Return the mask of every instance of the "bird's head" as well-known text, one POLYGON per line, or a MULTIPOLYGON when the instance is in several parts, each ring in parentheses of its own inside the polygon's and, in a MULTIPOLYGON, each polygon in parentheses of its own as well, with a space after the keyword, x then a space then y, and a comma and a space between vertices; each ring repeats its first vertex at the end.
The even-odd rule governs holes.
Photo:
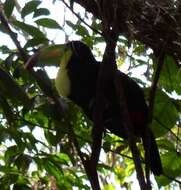
POLYGON ((66 45, 67 48, 71 50, 72 54, 72 58, 76 58, 74 59, 79 60, 79 62, 87 63, 91 63, 95 62, 95 59, 89 47, 84 43, 80 41, 70 41, 72 42, 68 42, 66 45))
POLYGON ((25 65, 25 68, 30 69, 31 69, 36 66, 36 67, 51 66, 53 65, 58 66, 62 66, 63 63, 67 64, 71 59, 77 60, 79 64, 80 63, 88 63, 95 62, 95 59, 89 47, 84 43, 80 41, 72 41, 65 44, 51 45, 46 46, 39 49, 35 54, 30 57, 25 65))
POLYGON ((78 73, 76 78, 80 76, 80 75, 84 75, 86 70, 89 71, 89 65, 94 62, 95 62, 95 59, 90 49, 87 45, 80 41, 72 41, 65 44, 56 45, 52 45, 41 48, 34 55, 30 57, 25 66, 25 68, 30 69, 31 69, 35 66, 41 67, 42 66, 47 66, 51 65, 60 66, 60 68, 56 77, 55 81, 55 85, 59 93, 60 94, 65 97, 69 96, 71 91, 72 82, 76 82, 75 81, 71 76, 75 74, 75 70, 78 73))

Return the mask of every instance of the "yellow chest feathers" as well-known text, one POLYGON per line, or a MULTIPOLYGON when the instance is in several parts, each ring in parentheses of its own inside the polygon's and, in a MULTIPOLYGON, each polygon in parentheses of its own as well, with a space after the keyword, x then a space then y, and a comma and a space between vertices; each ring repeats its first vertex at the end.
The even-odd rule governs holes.
POLYGON ((55 81, 55 86, 59 94, 60 95, 64 97, 68 97, 69 93, 70 95, 71 86, 71 82, 68 75, 67 65, 69 61, 72 54, 70 50, 69 50, 65 52, 62 58, 60 63, 60 67, 57 74, 55 81))

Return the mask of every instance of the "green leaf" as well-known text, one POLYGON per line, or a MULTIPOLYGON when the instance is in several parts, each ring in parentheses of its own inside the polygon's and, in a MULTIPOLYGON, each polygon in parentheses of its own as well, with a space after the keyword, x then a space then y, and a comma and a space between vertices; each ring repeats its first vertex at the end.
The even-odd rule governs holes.
POLYGON ((96 42, 94 43, 104 43, 104 38, 102 36, 99 36, 95 37, 94 41, 96 42))
POLYGON ((60 139, 57 139, 55 134, 52 132, 48 130, 44 130, 44 134, 46 139, 50 145, 55 146, 60 142, 60 139))
POLYGON ((23 22, 18 21, 14 21, 13 24, 15 26, 23 31, 36 38, 46 38, 44 34, 39 29, 32 25, 27 24, 23 22))
POLYGON ((31 179, 28 179, 26 175, 22 174, 24 175, 19 175, 17 181, 14 183, 13 188, 12 190, 32 190, 30 183, 31 179))
POLYGON ((89 33, 85 26, 78 24, 76 26, 76 33, 79 35, 84 37, 85 36, 89 36, 89 33))
POLYGON ((180 176, 181 174, 181 169, 180 171, 181 165, 181 156, 175 151, 169 151, 167 152, 161 156, 162 163, 164 172, 165 175, 164 176, 162 175, 158 177, 156 177, 156 181, 157 181, 159 187, 168 185, 171 181, 171 179, 173 179, 180 176), (170 178, 170 179, 167 177, 166 176, 169 176, 170 178))
POLYGON ((29 155, 25 154, 21 154, 17 156, 15 160, 15 163, 19 170, 21 170, 23 172, 27 172, 28 168, 29 168, 30 164, 32 161, 32 159, 29 155))
POLYGON ((145 45, 143 44, 137 43, 136 46, 133 51, 136 55, 140 56, 144 54, 145 52, 145 45))
POLYGON ((60 165, 67 165, 68 167, 68 161, 69 163, 70 159, 68 155, 64 153, 60 153, 58 154, 53 154, 48 156, 48 160, 55 164, 56 166, 61 167, 58 165, 62 164, 60 165))
POLYGON ((63 153, 59 153, 58 156, 58 157, 61 161, 62 162, 65 164, 67 164, 68 161, 70 161, 70 159, 68 155, 63 153))
POLYGON ((47 73, 42 70, 40 70, 40 69, 36 71, 36 75, 38 76, 37 82, 40 87, 47 96, 51 97, 54 92, 53 90, 51 81, 47 74, 47 73))
POLYGON ((4 60, 4 64, 8 67, 9 67, 14 63, 14 59, 16 55, 15 53, 9 53, 9 56, 4 60))
POLYGON ((11 51, 7 46, 3 45, 1 47, 0 45, 0 49, 1 53, 6 54, 12 53, 11 52, 11 51))
POLYGON ((89 36, 89 33, 86 27, 80 24, 81 23, 75 24, 70 21, 66 21, 66 24, 73 29, 76 33, 78 35, 83 36, 81 37, 89 36))
POLYGON ((163 138, 165 139, 157 140, 157 144, 159 145, 159 148, 164 149, 167 151, 177 151, 175 150, 175 146, 170 140, 163 138))
POLYGON ((22 139, 24 140, 26 147, 29 151, 36 150, 34 151, 38 152, 36 145, 37 141, 36 139, 31 132, 23 132, 22 135, 22 139))
POLYGON ((0 94, 0 106, 2 106, 3 112, 10 126, 14 123, 15 119, 15 117, 13 113, 12 109, 9 105, 5 98, 3 97, 1 93, 0 94))
POLYGON ((1 23, 0 24, 0 31, 6 34, 8 34, 8 32, 5 26, 1 23))
POLYGON ((181 100, 179 99, 173 101, 176 108, 178 112, 181 112, 181 100))
POLYGON ((115 190, 115 186, 112 184, 105 184, 104 186, 104 190, 115 190))
POLYGON ((102 24, 98 19, 94 19, 91 25, 93 28, 99 31, 102 31, 102 24))
POLYGON ((15 183, 12 190, 32 190, 32 188, 26 184, 16 183, 15 183))
POLYGON ((61 166, 57 167, 57 165, 56 165, 52 162, 48 160, 45 162, 45 168, 49 174, 56 177, 57 179, 58 181, 58 179, 61 180, 62 178, 62 173, 60 172, 61 170, 61 166))
POLYGON ((5 162, 8 164, 9 163, 10 164, 13 160, 14 162, 15 157, 22 152, 20 151, 18 146, 16 145, 14 145, 9 147, 8 148, 5 153, 4 158, 5 158, 5 162))
POLYGON ((60 28, 59 29, 61 28, 59 24, 54 20, 49 18, 41 18, 43 19, 39 19, 35 21, 37 25, 38 25, 49 28, 55 29, 58 28, 56 29, 60 28))
POLYGON ((44 115, 48 118, 51 118, 51 120, 56 120, 58 123, 58 121, 60 118, 60 114, 61 113, 57 112, 57 107, 54 103, 50 103, 46 102, 47 103, 42 103, 41 105, 37 107, 37 111, 40 112, 44 113, 42 114, 44 115))
POLYGON ((42 45, 48 44, 48 39, 43 37, 44 38, 40 38, 34 37, 36 38, 33 38, 27 41, 27 42, 24 47, 26 49, 29 47, 33 47, 38 46, 44 44, 42 45))
POLYGON ((19 176, 18 171, 13 168, 7 168, 7 172, 4 173, 6 174, 1 177, 0 189, 6 190, 10 190, 10 186, 15 183, 16 183, 16 180, 17 182, 19 176))
POLYGON ((15 1, 13 0, 6 0, 4 4, 4 11, 7 18, 9 18, 12 14, 13 10, 15 6, 15 1))
POLYGON ((26 120, 28 120, 32 122, 33 123, 37 123, 35 124, 42 126, 40 125, 44 126, 47 126, 48 118, 44 116, 44 114, 40 112, 38 112, 34 110, 31 114, 26 114, 26 120))
POLYGON ((151 127, 156 137, 159 137, 165 134, 173 127, 174 127, 179 117, 178 112, 172 99, 167 94, 160 90, 157 90, 155 100, 154 106, 153 121, 151 125, 151 127))
POLYGON ((49 15, 50 13, 50 11, 48 9, 44 8, 38 8, 40 9, 36 9, 34 12, 33 18, 34 16, 34 18, 40 16, 45 15, 49 15))
POLYGON ((70 21, 66 21, 66 24, 74 30, 76 29, 76 28, 75 24, 70 21))
POLYGON ((21 15, 23 19, 26 15, 27 15, 35 11, 37 7, 41 4, 41 1, 37 0, 31 0, 33 1, 28 1, 30 2, 26 3, 21 12, 21 15))
POLYGON ((0 69, 0 85, 1 93, 6 97, 12 100, 16 104, 22 104, 28 107, 31 103, 31 101, 29 97, 27 95, 22 89, 14 80, 11 76, 11 75, 1 68, 0 69))
POLYGON ((7 128, 3 128, 1 125, 0 130, 0 142, 6 141, 5 140, 10 138, 10 136, 8 132, 9 131, 5 129, 7 128))
POLYGON ((181 94, 181 69, 179 69, 175 62, 175 60, 170 56, 166 56, 164 60, 164 63, 162 71, 160 77, 159 84, 163 86, 166 90, 167 92, 172 93, 174 91, 179 94, 181 94))

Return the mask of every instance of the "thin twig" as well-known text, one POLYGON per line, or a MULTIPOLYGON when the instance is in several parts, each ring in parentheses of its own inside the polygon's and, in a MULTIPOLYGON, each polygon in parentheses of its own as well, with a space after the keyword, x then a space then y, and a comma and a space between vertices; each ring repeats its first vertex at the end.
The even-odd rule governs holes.
POLYGON ((178 126, 177 130, 177 134, 176 137, 177 135, 176 140, 176 151, 179 151, 179 140, 180 140, 178 136, 179 136, 180 128, 178 126))
POLYGON ((80 149, 79 144, 76 138, 76 135, 73 130, 71 125, 69 125, 69 134, 68 132, 69 138, 73 143, 80 158, 86 172, 88 178, 91 184, 93 190, 101 190, 100 187, 98 179, 98 175, 96 170, 97 169, 92 166, 88 156, 80 151, 82 150, 80 149))
POLYGON ((98 34, 102 36, 104 35, 99 31, 88 24, 83 20, 85 19, 83 19, 79 16, 80 15, 76 13, 65 1, 66 0, 62 0, 62 1, 64 4, 76 17, 88 27, 93 31, 98 34))
POLYGON ((12 31, 5 16, 3 12, 3 10, 4 9, 0 8, 0 18, 1 22, 4 26, 6 29, 12 40, 16 46, 20 54, 20 55, 22 58, 23 59, 26 61, 28 57, 26 53, 21 46, 20 42, 17 40, 17 34, 12 31))
POLYGON ((164 174, 164 176, 171 180, 172 180, 180 184, 181 186, 181 181, 180 181, 173 177, 166 174, 164 174))
POLYGON ((151 87, 149 98, 149 120, 150 124, 152 122, 154 107, 154 102, 156 94, 157 86, 161 72, 164 62, 164 58, 165 54, 164 55, 163 49, 162 51, 158 57, 157 67, 154 77, 151 87))
MULTIPOLYGON (((159 123, 161 126, 162 127, 168 130, 176 139, 176 140, 181 142, 181 139, 169 128, 156 117, 154 117, 155 121, 159 123)), ((179 127, 178 128, 179 130, 179 127)))

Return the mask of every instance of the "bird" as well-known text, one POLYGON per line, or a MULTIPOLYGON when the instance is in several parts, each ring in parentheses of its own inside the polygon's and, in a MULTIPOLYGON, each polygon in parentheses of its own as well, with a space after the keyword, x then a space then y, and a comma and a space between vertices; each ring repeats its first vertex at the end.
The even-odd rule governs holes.
MULTIPOLYGON (((53 57, 58 54, 57 62, 60 66, 55 80, 55 86, 59 94, 64 97, 69 99, 80 107, 90 120, 93 120, 93 111, 96 105, 95 104, 97 85, 98 77, 101 66, 102 63, 96 60, 89 46, 81 41, 71 41, 65 44, 64 44, 62 52, 59 50, 52 49, 49 54, 53 57)), ((118 71, 118 76, 122 82, 122 86, 124 90, 124 94, 127 107, 129 115, 133 128, 133 135, 138 138, 142 139, 144 149, 148 151, 149 157, 149 166, 154 175, 158 176, 163 174, 162 164, 157 144, 153 133, 151 129, 148 125, 148 107, 145 100, 144 93, 141 87, 130 77, 119 70, 118 71), (145 134, 146 129, 149 134, 149 148, 148 146, 145 134)), ((106 93, 104 93, 104 97, 106 101, 106 105, 103 111, 103 124, 105 129, 109 132, 124 139, 128 138, 127 132, 122 123, 121 112, 120 108, 119 99, 117 96, 116 89, 113 81, 110 81, 109 84, 106 84, 106 93)), ((37 61, 42 59, 46 60, 46 57, 48 57, 47 51, 42 50, 35 56, 37 61)), ((28 62, 26 67, 32 67, 32 60, 28 62)))

